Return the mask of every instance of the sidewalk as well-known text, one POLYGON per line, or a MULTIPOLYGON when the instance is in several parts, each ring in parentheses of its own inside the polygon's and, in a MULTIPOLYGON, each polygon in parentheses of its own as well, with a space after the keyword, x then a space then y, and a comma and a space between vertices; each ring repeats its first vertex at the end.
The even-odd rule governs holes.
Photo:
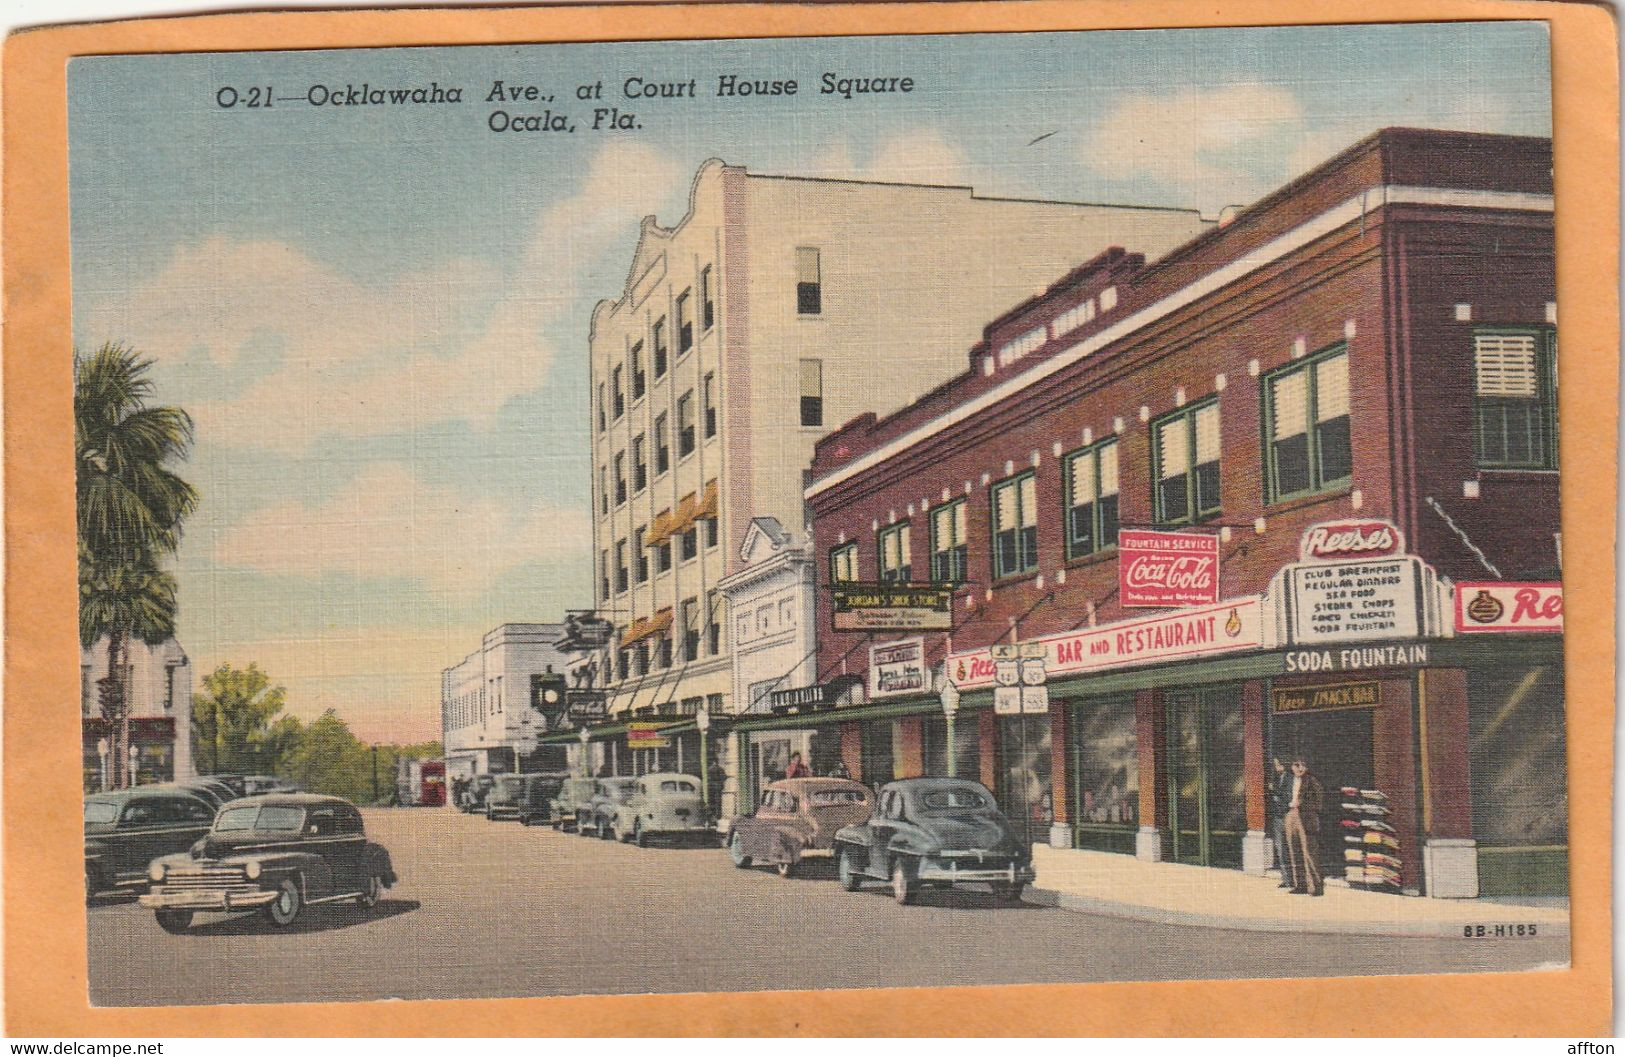
POLYGON ((1461 937, 1465 926, 1535 926, 1541 935, 1568 936, 1569 907, 1544 900, 1523 905, 1477 900, 1449 900, 1387 894, 1328 884, 1323 898, 1297 895, 1278 887, 1277 877, 1248 875, 1236 870, 1147 862, 1128 855, 1033 846, 1037 880, 1026 897, 1030 902, 1086 913, 1162 923, 1274 932, 1461 937))

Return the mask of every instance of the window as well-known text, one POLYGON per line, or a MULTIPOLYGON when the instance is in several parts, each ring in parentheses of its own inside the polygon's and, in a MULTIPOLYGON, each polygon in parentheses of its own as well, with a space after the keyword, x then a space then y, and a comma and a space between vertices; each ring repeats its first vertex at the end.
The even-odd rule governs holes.
POLYGON ((599 492, 601 513, 607 514, 609 509, 609 497, 610 493, 608 481, 608 470, 607 466, 600 466, 599 492))
POLYGON ((708 653, 713 656, 720 654, 722 648, 723 608, 721 599, 714 590, 708 596, 708 653))
POLYGON ((849 543, 830 550, 830 574, 831 582, 849 582, 858 580, 858 556, 856 543, 849 543))
POLYGON ((610 596, 609 563, 609 556, 607 550, 600 551, 600 596, 606 603, 610 596))
POLYGON ((657 572, 662 573, 670 571, 672 564, 672 545, 669 537, 656 547, 657 572))
POLYGON ((1350 479, 1353 472, 1349 412, 1349 372, 1347 351, 1341 346, 1268 375, 1265 386, 1267 396, 1269 501, 1325 490, 1350 479))
POLYGON ((645 450, 645 437, 641 433, 632 440, 632 477, 634 493, 642 492, 647 486, 647 466, 645 450))
POLYGON ((1516 332, 1478 333, 1474 335, 1476 456, 1479 465, 1486 468, 1557 469, 1555 369, 1555 332, 1531 330, 1516 332))
POLYGON ((1046 326, 1040 326, 1024 333, 998 347, 996 355, 998 365, 1003 367, 1025 357, 1044 345, 1048 338, 1048 332, 1046 326))
POLYGON ((880 577, 883 582, 908 582, 911 578, 910 525, 906 523, 886 528, 880 531, 877 537, 880 577))
POLYGON ((647 380, 643 367, 643 346, 641 342, 632 346, 629 357, 632 385, 632 399, 635 401, 642 398, 646 391, 647 380))
POLYGON ((676 320, 678 347, 678 352, 680 356, 690 350, 693 345, 693 327, 690 315, 690 291, 686 290, 676 298, 676 320))
POLYGON ((800 363, 800 424, 804 427, 812 427, 823 426, 822 360, 812 359, 802 359, 800 363))
POLYGON ((958 583, 968 579, 968 551, 966 541, 966 503, 962 499, 937 507, 931 514, 931 578, 935 581, 958 583))
POLYGON ((623 504, 627 501, 627 482, 625 472, 625 452, 619 452, 614 457, 615 502, 617 506, 623 504))
POLYGON ((1166 524, 1192 523, 1217 514, 1220 508, 1219 485, 1220 446, 1218 405, 1215 399, 1183 409, 1154 423, 1152 428, 1155 488, 1154 501, 1156 522, 1166 524))
POLYGON ((705 545, 708 549, 716 547, 719 542, 719 519, 713 516, 704 520, 705 530, 705 545))
POLYGON ((707 373, 703 379, 702 396, 702 411, 704 419, 704 436, 708 439, 714 437, 717 431, 717 411, 715 401, 715 373, 707 373))
POLYGON ((598 428, 601 433, 607 429, 607 418, 606 409, 607 405, 606 392, 606 386, 601 383, 599 387, 598 398, 598 428))
POLYGON ((684 662, 690 662, 697 660, 699 655, 700 627, 697 599, 692 598, 682 601, 682 626, 683 630, 682 655, 684 662))
POLYGON ((627 544, 625 540, 620 540, 615 543, 615 584, 617 593, 624 593, 628 588, 627 544))
POLYGON ((994 577, 999 578, 1032 571, 1037 567, 1036 477, 1031 471, 996 485, 991 495, 994 553, 994 577))
POLYGON ((1063 471, 1065 486, 1066 557, 1073 558, 1092 554, 1116 544, 1118 529, 1118 442, 1112 438, 1066 456, 1063 471))
POLYGON ((667 370, 668 358, 668 353, 665 329, 666 319, 662 317, 654 322, 652 329, 653 361, 653 375, 656 380, 664 376, 667 370))
POLYGON ((682 395, 677 406, 678 458, 686 457, 694 452, 696 444, 694 418, 694 401, 692 389, 682 395))
POLYGON ((802 315, 817 315, 821 313, 821 270, 820 251, 816 248, 803 248, 796 249, 797 291, 797 312, 802 315))
POLYGON ((631 539, 631 550, 634 574, 636 582, 641 584, 647 581, 649 577, 649 565, 646 548, 643 541, 646 530, 646 526, 638 526, 633 532, 631 539))
POLYGON ((668 634, 663 634, 657 644, 656 656, 658 665, 662 668, 670 668, 672 664, 672 637, 668 634))
POLYGON ((655 449, 655 472, 657 476, 666 473, 670 466, 670 454, 667 424, 667 417, 664 413, 655 417, 653 430, 655 449))
POLYGON ((702 330, 708 331, 713 327, 715 320, 715 309, 712 282, 712 266, 706 266, 701 273, 700 280, 701 324, 702 330))
POLYGON ((624 367, 616 366, 612 373, 612 385, 613 417, 618 420, 625 412, 625 399, 623 387, 623 381, 624 367))
POLYGON ((698 531, 697 524, 692 524, 681 533, 681 556, 684 561, 690 560, 696 557, 698 553, 698 531))

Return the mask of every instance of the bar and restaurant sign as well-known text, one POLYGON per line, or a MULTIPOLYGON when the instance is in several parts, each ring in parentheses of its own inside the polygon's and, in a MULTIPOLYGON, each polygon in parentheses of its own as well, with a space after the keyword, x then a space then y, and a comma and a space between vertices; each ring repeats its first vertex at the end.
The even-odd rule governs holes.
POLYGON ((1118 534, 1119 603, 1125 607, 1165 608, 1217 604, 1219 584, 1219 538, 1214 534, 1123 529, 1118 534))
POLYGON ((1455 585, 1455 612, 1454 629, 1459 634, 1494 632, 1505 633, 1563 633, 1563 584, 1554 582, 1461 581, 1455 585))
POLYGON ((627 725, 626 736, 628 749, 664 749, 670 747, 670 740, 663 735, 663 724, 652 722, 632 722, 627 725))
MULTIPOLYGON (((1074 674, 1264 648, 1263 602, 1259 596, 1245 596, 1154 617, 1137 618, 1029 640, 1044 650, 1043 667, 1049 680, 1074 674)), ((996 665, 988 647, 950 656, 947 665, 948 677, 962 690, 995 686, 996 665)))
POLYGON ((832 585, 833 609, 833 630, 843 632, 876 632, 947 631, 952 629, 952 588, 939 585, 923 585, 902 583, 842 582, 832 585))
POLYGON ((1329 711, 1356 708, 1375 708, 1381 705, 1381 682, 1373 680, 1308 686, 1277 687, 1272 690, 1273 711, 1277 714, 1288 714, 1329 711))
POLYGON ((873 645, 870 649, 870 695, 879 698, 922 693, 929 689, 929 679, 926 667, 923 639, 914 638, 895 642, 873 645))

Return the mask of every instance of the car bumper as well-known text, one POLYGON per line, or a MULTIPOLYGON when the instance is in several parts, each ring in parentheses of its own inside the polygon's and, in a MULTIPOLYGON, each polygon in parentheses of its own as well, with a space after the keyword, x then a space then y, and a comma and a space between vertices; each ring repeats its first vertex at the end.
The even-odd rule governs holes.
POLYGON ((488 810, 488 817, 494 820, 510 818, 518 818, 521 814, 520 809, 510 806, 491 806, 488 810))
POLYGON ((1036 872, 1032 866, 1013 863, 998 867, 977 863, 949 860, 922 863, 918 872, 919 880, 927 882, 969 883, 978 882, 1012 884, 1033 882, 1036 878, 1036 872))
POLYGON ((274 901, 279 893, 274 890, 265 890, 251 885, 226 889, 174 889, 158 888, 138 897, 139 905, 153 909, 183 909, 227 911, 262 907, 274 901))

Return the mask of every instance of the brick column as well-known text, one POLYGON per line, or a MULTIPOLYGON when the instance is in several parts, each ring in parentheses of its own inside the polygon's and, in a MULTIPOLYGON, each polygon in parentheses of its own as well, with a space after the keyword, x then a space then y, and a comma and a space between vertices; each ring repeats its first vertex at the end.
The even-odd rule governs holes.
POLYGON ((1051 847, 1068 848, 1073 847, 1073 835, 1070 818, 1069 786, 1070 737, 1073 727, 1068 701, 1051 701, 1051 768, 1053 821, 1049 836, 1051 847))
POLYGON ((1242 686, 1241 699, 1244 727, 1243 763, 1244 777, 1244 794, 1247 830, 1243 837, 1242 852, 1244 872, 1262 875, 1272 862, 1267 801, 1268 769, 1264 754, 1264 715, 1265 703, 1264 684, 1259 680, 1248 680, 1242 686))
MULTIPOLYGON (((1426 668, 1418 671, 1418 738, 1421 745, 1422 789, 1418 791, 1421 808, 1420 851, 1426 895, 1439 897, 1472 899, 1478 895, 1476 842, 1473 838, 1469 778, 1467 672, 1458 668, 1426 668)), ((1410 884, 1411 861, 1406 858, 1406 883, 1410 884)))
POLYGON ((923 776, 924 772, 923 749, 923 718, 916 716, 902 718, 897 721, 895 728, 896 747, 895 754, 897 772, 894 777, 898 779, 923 776))
POLYGON ((862 735, 860 723, 852 721, 842 723, 839 728, 840 740, 840 754, 842 762, 853 779, 857 781, 863 781, 862 766, 862 735))
POLYGON ((1136 838, 1136 856, 1142 859, 1159 862, 1162 857, 1162 835, 1167 823, 1166 800, 1163 787, 1165 772, 1164 718, 1162 694, 1155 690, 1142 690, 1135 693, 1137 748, 1139 767, 1140 828, 1136 838))
POLYGON ((976 712, 976 735, 978 739, 978 751, 981 783, 990 791, 997 791, 998 754, 997 715, 990 709, 982 709, 976 712))

